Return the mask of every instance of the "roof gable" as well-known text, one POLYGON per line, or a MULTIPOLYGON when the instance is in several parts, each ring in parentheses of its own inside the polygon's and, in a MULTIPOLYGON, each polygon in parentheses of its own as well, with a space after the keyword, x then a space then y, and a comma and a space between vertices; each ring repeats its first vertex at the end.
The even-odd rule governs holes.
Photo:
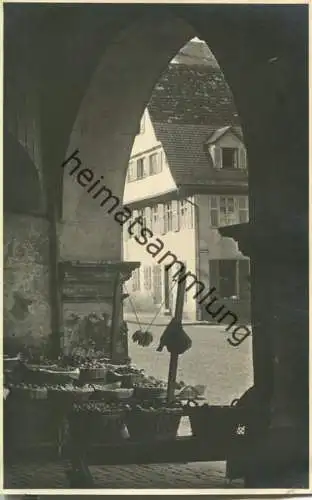
POLYGON ((237 137, 242 143, 243 139, 240 133, 231 126, 229 125, 220 128, 214 131, 211 135, 206 142, 207 145, 211 145, 216 143, 217 142, 223 137, 229 133, 231 133, 237 137))

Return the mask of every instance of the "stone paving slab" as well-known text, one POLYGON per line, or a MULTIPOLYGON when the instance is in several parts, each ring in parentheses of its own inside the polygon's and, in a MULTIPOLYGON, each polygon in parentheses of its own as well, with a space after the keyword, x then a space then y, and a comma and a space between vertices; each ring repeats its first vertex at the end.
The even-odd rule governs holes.
MULTIPOLYGON (((153 488, 198 488, 202 489, 209 488, 223 488, 244 487, 240 481, 230 485, 225 476, 225 464, 218 462, 201 462, 201 463, 177 464, 138 465, 120 466, 91 466, 90 470, 94 477, 95 488, 130 489, 153 488)), ((12 466, 5 471, 5 488, 12 489, 52 489, 69 488, 66 471, 69 467, 67 462, 57 464, 53 463, 42 465, 20 465, 12 466)))

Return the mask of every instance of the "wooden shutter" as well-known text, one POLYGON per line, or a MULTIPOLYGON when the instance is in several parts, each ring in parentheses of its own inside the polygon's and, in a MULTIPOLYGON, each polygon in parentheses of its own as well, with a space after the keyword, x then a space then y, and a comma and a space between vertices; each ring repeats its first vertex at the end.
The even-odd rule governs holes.
POLYGON ((179 219, 178 208, 178 204, 177 200, 173 200, 172 203, 172 230, 175 231, 179 231, 179 219))
POLYGON ((222 168, 222 152, 220 147, 216 145, 215 148, 214 154, 215 164, 215 168, 222 168))
POLYGON ((193 229, 196 215, 196 208, 194 204, 196 198, 192 197, 189 202, 186 203, 187 223, 187 228, 189 229, 193 229))
POLYGON ((165 234, 165 208, 163 203, 162 203, 158 205, 159 207, 159 226, 160 234, 165 234))
POLYGON ((219 294, 219 260, 210 260, 209 263, 209 289, 213 288, 213 287, 217 288, 215 293, 219 294))
POLYGON ((159 234, 160 222, 160 208, 157 204, 153 206, 151 210, 151 229, 154 234, 157 235, 159 234), (156 221, 154 219, 154 211, 156 208, 157 212, 156 221))
POLYGON ((240 259, 238 262, 238 272, 239 288, 238 286, 239 292, 239 298, 242 299, 247 299, 249 296, 250 285, 249 280, 250 268, 250 264, 249 259, 240 259))
POLYGON ((153 292, 155 304, 160 304, 162 300, 162 289, 161 270, 161 266, 159 265, 155 265, 157 266, 153 266, 153 292))
POLYGON ((239 150, 239 157, 238 161, 239 161, 238 167, 241 169, 246 169, 246 151, 244 147, 240 147, 239 150))
POLYGON ((147 206, 145 209, 146 222, 145 227, 149 229, 150 231, 152 228, 152 214, 151 207, 147 206))

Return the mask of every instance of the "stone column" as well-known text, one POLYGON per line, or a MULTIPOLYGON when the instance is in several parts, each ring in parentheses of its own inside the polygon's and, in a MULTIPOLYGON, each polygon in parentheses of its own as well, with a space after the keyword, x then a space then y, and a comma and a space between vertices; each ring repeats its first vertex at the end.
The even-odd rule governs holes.
MULTIPOLYGON (((221 235, 232 236, 239 244, 240 250, 251 258, 251 285, 254 375, 255 385, 263 404, 268 404, 270 416, 270 426, 266 437, 260 439, 257 448, 252 450, 253 480, 257 477, 258 483, 252 482, 254 486, 268 485, 274 487, 283 487, 285 479, 289 479, 294 466, 304 467, 308 449, 308 362, 309 358, 308 331, 307 242, 300 231, 282 231, 278 228, 249 223, 220 229, 221 235)), ((288 482, 286 486, 293 487, 288 482)))

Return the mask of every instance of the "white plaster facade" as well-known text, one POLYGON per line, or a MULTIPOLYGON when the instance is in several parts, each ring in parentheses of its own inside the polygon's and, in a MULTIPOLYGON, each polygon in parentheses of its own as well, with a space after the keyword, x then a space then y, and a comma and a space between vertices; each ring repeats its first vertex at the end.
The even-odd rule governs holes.
MULTIPOLYGON (((171 276, 179 269, 178 265, 166 271, 166 265, 170 266, 173 261, 173 257, 161 258, 168 252, 174 254, 179 261, 185 264, 187 271, 195 275, 205 286, 208 290, 212 283, 211 270, 211 261, 231 260, 236 262, 236 291, 230 298, 238 301, 240 295, 239 274, 239 260, 247 260, 238 249, 237 243, 230 238, 222 238, 216 227, 231 224, 235 224, 248 221, 248 198, 246 194, 237 194, 224 195, 220 186, 220 193, 195 194, 183 199, 177 193, 178 189, 169 165, 163 145, 157 138, 148 110, 146 109, 141 120, 140 131, 135 139, 131 153, 123 201, 132 211, 134 220, 139 214, 143 216, 146 228, 150 229, 153 235, 144 246, 134 239, 137 234, 133 228, 134 236, 129 236, 128 225, 124 226, 123 245, 123 257, 125 261, 140 261, 141 265, 127 284, 127 291, 131 296, 126 306, 129 312, 134 307, 138 312, 155 313, 159 310, 166 314, 173 314, 177 285, 171 276), (154 257, 148 250, 148 244, 155 242, 157 237, 163 244, 158 244, 161 249, 154 257), (151 164, 150 156, 157 154, 157 173, 150 174, 151 164)), ((244 145, 238 136, 229 127, 211 144, 206 145, 213 159, 224 148, 233 148, 237 153, 235 168, 246 168, 246 155, 244 145)), ((200 307, 194 297, 195 285, 185 294, 184 317, 191 320, 202 319, 200 307)), ((219 165, 214 165, 218 169, 223 169, 221 152, 219 156, 219 165)))

